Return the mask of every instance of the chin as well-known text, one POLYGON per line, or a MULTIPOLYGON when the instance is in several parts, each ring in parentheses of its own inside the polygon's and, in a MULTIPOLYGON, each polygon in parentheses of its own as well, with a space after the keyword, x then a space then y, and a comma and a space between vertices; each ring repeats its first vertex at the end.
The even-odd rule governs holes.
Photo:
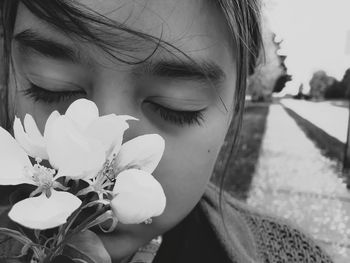
POLYGON ((160 235, 158 228, 152 223, 148 225, 144 224, 124 224, 118 223, 116 230, 112 233, 107 234, 100 231, 98 233, 104 245, 108 252, 111 256, 113 262, 121 263, 124 259, 129 257, 135 253, 139 248, 147 244, 154 238, 160 235))

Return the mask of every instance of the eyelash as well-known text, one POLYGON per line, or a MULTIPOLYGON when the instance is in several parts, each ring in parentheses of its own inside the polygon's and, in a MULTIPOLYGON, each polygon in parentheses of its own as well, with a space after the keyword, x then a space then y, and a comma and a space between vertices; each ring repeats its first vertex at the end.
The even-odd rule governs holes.
POLYGON ((160 116, 162 118, 166 121, 168 121, 176 124, 180 126, 188 125, 190 126, 195 124, 201 126, 203 121, 204 121, 203 112, 205 110, 193 111, 183 111, 171 110, 163 106, 156 103, 150 102, 148 102, 151 106, 153 109, 153 111, 157 112, 160 116))
MULTIPOLYGON (((175 124, 181 126, 189 125, 190 126, 195 124, 200 126, 204 120, 203 115, 203 110, 195 111, 184 111, 172 110, 156 103, 148 101, 146 101, 152 108, 153 111, 159 114, 162 119, 175 124)), ((63 91, 53 92, 40 87, 30 82, 30 88, 23 91, 24 95, 29 97, 36 102, 43 102, 48 104, 53 103, 57 103, 67 101, 74 97, 82 96, 86 96, 86 93, 83 91, 63 91)))
POLYGON ((23 91, 24 95, 28 96, 36 102, 40 101, 48 104, 53 103, 57 103, 67 101, 72 98, 75 97, 82 96, 86 96, 86 93, 83 91, 59 91, 55 92, 44 89, 32 83, 30 83, 30 88, 27 89, 23 91))

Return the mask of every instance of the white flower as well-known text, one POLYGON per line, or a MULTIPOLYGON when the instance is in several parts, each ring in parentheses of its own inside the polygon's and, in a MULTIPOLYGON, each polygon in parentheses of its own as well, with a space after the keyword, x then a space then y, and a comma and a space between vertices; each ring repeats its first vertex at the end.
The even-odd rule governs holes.
POLYGON ((16 139, 26 152, 30 156, 34 158, 48 159, 53 167, 57 169, 60 177, 65 176, 74 179, 81 179, 90 178, 96 175, 98 171, 102 169, 104 163, 113 150, 117 153, 121 146, 125 130, 129 128, 127 120, 137 120, 130 116, 122 115, 118 116, 114 114, 99 116, 98 109, 94 102, 84 99, 78 99, 71 104, 64 115, 60 115, 56 110, 49 117, 45 125, 44 136, 42 136, 33 118, 28 113, 24 119, 24 128, 18 118, 15 118, 14 127, 14 134, 16 139))
POLYGON ((123 144, 120 150, 116 156, 115 162, 113 164, 116 175, 116 179, 113 191, 113 198, 111 202, 111 208, 119 222, 126 224, 136 224, 148 221, 153 217, 158 216, 164 211, 166 203, 166 198, 162 187, 156 179, 151 174, 157 166, 163 154, 165 144, 163 138, 156 134, 149 134, 137 137, 123 144))
POLYGON ((129 126, 126 120, 137 120, 130 116, 118 116, 114 114, 100 116, 96 105, 91 101, 80 99, 71 104, 63 116, 56 111, 49 116, 45 126, 44 135, 41 134, 34 120, 30 115, 26 115, 24 121, 24 129, 19 118, 15 118, 14 129, 15 136, 22 149, 16 142, 5 130, 0 129, 0 170, 0 185, 25 183, 38 186, 30 197, 14 205, 9 214, 11 219, 29 228, 44 229, 55 227, 65 223, 70 214, 81 205, 81 201, 75 196, 67 192, 58 191, 54 189, 68 190, 56 180, 62 176, 74 179, 84 179, 90 186, 80 191, 77 195, 82 195, 92 191, 97 193, 102 202, 109 202, 116 217, 121 223, 130 224, 148 222, 152 217, 160 215, 165 208, 166 200, 162 187, 151 174, 157 166, 164 152, 164 139, 156 134, 142 135, 122 144, 123 134, 129 126), (46 168, 40 164, 41 159, 48 159, 54 169, 46 168), (32 165, 27 155, 37 159, 37 164, 32 165), (107 195, 113 200, 104 200, 107 195))
POLYGON ((164 140, 160 135, 154 134, 147 134, 135 138, 123 144, 120 149, 114 149, 105 166, 98 176, 86 181, 91 185, 78 194, 86 194, 92 191, 96 192, 102 200, 107 196, 113 196, 110 204, 115 216, 117 220, 125 224, 136 224, 149 221, 153 217, 160 215, 164 210, 166 203, 166 198, 163 190, 160 184, 151 174, 157 166, 163 154, 165 145, 164 140), (108 190, 114 185, 113 191, 108 190))
POLYGON ((81 205, 81 201, 75 195, 65 192, 59 192, 53 189, 58 188, 65 189, 62 185, 55 180, 55 171, 43 166, 38 163, 33 166, 24 150, 18 144, 7 131, 0 127, 0 185, 7 185, 30 184, 37 186, 37 190, 33 194, 41 193, 40 197, 31 197, 23 200, 15 204, 10 211, 9 216, 12 220, 26 227, 36 229, 46 229, 56 227, 66 222, 66 219, 81 205))
POLYGON ((113 191, 114 197, 111 202, 111 207, 113 212, 121 223, 128 224, 138 224, 146 221, 152 217, 158 216, 163 213, 166 203, 165 195, 163 189, 157 180, 150 174, 144 171, 133 169, 122 171, 117 177, 113 191))
POLYGON ((71 194, 67 192, 58 191, 52 190, 51 198, 47 198, 44 193, 37 197, 33 197, 25 199, 15 204, 12 208, 9 213, 9 217, 14 221, 28 228, 42 230, 56 227, 66 223, 67 218, 81 205, 80 199, 71 194))
POLYGON ((87 179, 95 177, 113 150, 117 152, 122 143, 124 131, 129 127, 126 120, 137 120, 129 116, 119 116, 112 114, 100 117, 96 105, 91 101, 80 99, 71 104, 64 115, 60 115, 56 110, 50 115, 45 125, 44 135, 42 135, 31 115, 27 114, 24 119, 24 129, 18 117, 14 122, 14 133, 17 143, 8 132, 1 128, 0 133, 0 185, 32 184, 38 187, 30 197, 14 205, 9 214, 12 220, 29 228, 40 229, 52 228, 64 224, 70 214, 81 205, 80 199, 67 192, 59 192, 54 189, 68 190, 56 180, 60 177, 65 176, 75 179, 87 179), (48 159, 52 167, 57 170, 44 167, 40 163, 42 159, 48 159), (36 165, 32 165, 27 155, 39 160, 36 165))
POLYGON ((99 172, 98 176, 86 180, 90 186, 78 193, 82 195, 92 191, 97 192, 101 200, 106 196, 113 193, 107 189, 114 184, 114 179, 123 171, 130 169, 138 169, 150 173, 154 171, 158 164, 163 154, 165 145, 164 139, 159 134, 148 134, 139 136, 125 143, 120 147, 118 144, 113 150, 106 162, 103 169, 99 172))
POLYGON ((64 115, 57 116, 45 129, 45 137, 49 159, 54 168, 58 169, 59 176, 67 176, 74 179, 84 179, 91 178, 96 175, 98 171, 102 169, 107 157, 111 155, 112 150, 118 151, 121 146, 125 130, 129 128, 127 120, 138 120, 130 116, 110 114, 111 115, 100 116, 96 105, 91 101, 84 99, 79 99, 71 104, 64 115))
MULTIPOLYGON (((116 157, 115 167, 116 173, 127 169, 135 168, 151 173, 155 170, 163 154, 165 146, 164 139, 160 135, 156 134, 148 134, 139 136, 123 144, 121 148, 117 153, 116 157)), ((115 149, 112 153, 116 153, 115 149)))
POLYGON ((16 139, 25 150, 28 154, 30 156, 34 158, 48 159, 48 155, 46 149, 46 144, 44 138, 40 132, 32 116, 26 113, 24 120, 24 129, 21 123, 19 118, 15 117, 14 124, 13 131, 14 129, 14 135, 16 139))

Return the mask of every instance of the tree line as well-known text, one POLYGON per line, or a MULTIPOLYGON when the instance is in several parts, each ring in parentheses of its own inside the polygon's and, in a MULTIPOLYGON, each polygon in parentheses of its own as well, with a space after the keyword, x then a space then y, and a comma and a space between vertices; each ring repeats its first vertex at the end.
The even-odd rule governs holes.
POLYGON ((317 100, 320 99, 350 99, 350 67, 344 74, 343 78, 339 81, 335 78, 331 76, 327 75, 326 71, 321 70, 314 73, 309 83, 310 87, 310 97, 317 100))

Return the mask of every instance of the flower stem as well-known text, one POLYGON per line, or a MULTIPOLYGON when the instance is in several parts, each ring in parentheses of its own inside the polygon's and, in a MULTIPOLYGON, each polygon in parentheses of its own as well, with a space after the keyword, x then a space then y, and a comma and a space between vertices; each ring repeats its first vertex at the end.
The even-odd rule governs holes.
POLYGON ((65 248, 64 247, 75 234, 77 234, 86 228, 90 223, 103 214, 109 210, 110 210, 110 205, 106 205, 100 209, 93 214, 91 215, 80 224, 67 235, 63 235, 63 237, 60 243, 58 243, 56 249, 55 247, 54 252, 48 257, 51 259, 55 256, 56 256, 63 252, 61 251, 65 248))

